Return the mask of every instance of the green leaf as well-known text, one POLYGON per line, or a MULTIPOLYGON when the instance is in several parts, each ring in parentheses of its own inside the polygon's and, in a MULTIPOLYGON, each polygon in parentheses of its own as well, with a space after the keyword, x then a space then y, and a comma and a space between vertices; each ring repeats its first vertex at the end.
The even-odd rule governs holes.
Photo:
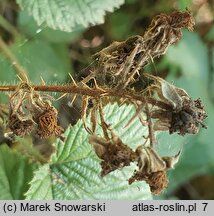
POLYGON ((121 11, 118 11, 114 13, 109 17, 109 23, 110 27, 109 30, 112 38, 114 38, 114 40, 124 40, 124 38, 128 38, 130 36, 134 34, 130 29, 131 26, 133 21, 133 17, 129 14, 121 11))
POLYGON ((209 69, 208 64, 208 53, 206 45, 205 45, 197 34, 191 32, 185 31, 184 30, 183 36, 183 40, 180 41, 178 45, 174 46, 171 46, 166 54, 166 56, 168 60, 171 64, 179 65, 181 69, 184 76, 192 78, 193 77, 198 77, 202 80, 208 81, 208 77, 209 69))
POLYGON ((89 25, 93 25, 100 24, 104 22, 104 16, 106 12, 113 12, 114 8, 117 8, 124 3, 124 0, 110 0, 106 1, 92 0, 82 0, 80 1, 72 0, 17 0, 17 2, 23 10, 27 11, 31 15, 33 16, 36 21, 38 25, 46 24, 49 28, 57 29, 70 32, 83 27, 88 27, 89 25))
POLYGON ((25 195, 27 200, 32 200, 36 199, 43 200, 51 200, 53 197, 51 187, 51 180, 49 166, 50 165, 46 164, 38 169, 38 170, 34 172, 34 177, 32 181, 30 183, 31 187, 30 188, 25 195))
MULTIPOLYGON (((31 184, 30 193, 27 197, 29 199, 39 199, 43 198, 38 191, 38 187, 34 187, 34 181, 42 188, 44 187, 48 188, 50 186, 45 181, 48 175, 51 179, 52 182, 51 187, 53 199, 151 199, 152 197, 148 185, 144 182, 136 182, 129 186, 127 180, 132 174, 137 165, 133 164, 129 167, 126 167, 121 170, 117 170, 102 178, 100 176, 100 161, 96 155, 93 148, 88 142, 88 135, 83 126, 82 120, 80 121, 73 127, 69 127, 65 133, 66 138, 65 143, 57 139, 56 148, 56 153, 52 158, 52 164, 51 164, 43 170, 40 169, 41 174, 39 176, 43 176, 41 179, 35 176, 31 184)), ((135 148, 140 144, 144 144, 144 140, 143 136, 147 134, 147 128, 143 128, 137 117, 127 128, 125 126, 130 118, 135 112, 132 106, 128 106, 124 105, 119 107, 115 104, 106 106, 104 110, 106 123, 111 123, 115 133, 119 135, 125 143, 130 144, 130 147, 135 148)), ((98 128, 96 133, 101 134, 101 128, 98 128)))
MULTIPOLYGON (((54 82, 58 81, 60 82, 64 82, 67 76, 71 69, 70 68, 69 58, 68 51, 65 45, 51 45, 43 41, 37 40, 33 40, 31 41, 21 42, 13 44, 10 48, 18 60, 19 64, 23 66, 26 70, 28 72, 30 81, 34 83, 41 83, 41 77, 46 81, 50 82, 54 82)), ((17 80, 16 73, 11 62, 8 61, 4 56, 0 55, 0 66, 1 64, 0 73, 0 80, 4 82, 9 82, 17 80)))
POLYGON ((46 26, 38 26, 34 19, 30 16, 24 11, 20 11, 18 15, 18 24, 20 31, 29 37, 29 38, 45 40, 52 43, 68 43, 74 40, 78 37, 80 36, 80 35, 83 31, 83 29, 77 30, 79 31, 70 32, 66 32, 58 30, 54 30, 46 26))
POLYGON ((29 184, 30 181, 33 177, 33 172, 37 166, 34 164, 29 163, 28 159, 20 155, 16 152, 5 145, 1 145, 0 148, 0 189, 1 193, 0 194, 0 199, 2 200, 15 199, 24 199, 24 195, 23 194, 28 190, 30 185, 29 184))
POLYGON ((184 10, 189 7, 191 6, 192 2, 191 0, 179 0, 177 3, 180 10, 184 10))
POLYGON ((210 41, 214 41, 214 27, 212 24, 212 26, 207 34, 206 33, 205 39, 210 41))

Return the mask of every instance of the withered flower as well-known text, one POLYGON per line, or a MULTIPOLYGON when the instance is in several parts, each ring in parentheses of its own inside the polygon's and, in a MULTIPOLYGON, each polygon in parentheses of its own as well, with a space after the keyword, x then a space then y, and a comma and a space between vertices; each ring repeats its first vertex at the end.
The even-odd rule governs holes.
POLYGON ((57 110, 53 107, 51 106, 47 106, 40 115, 35 115, 34 117, 34 121, 38 124, 37 131, 38 135, 42 138, 48 138, 53 135, 59 137, 63 132, 63 128, 58 125, 58 114, 57 110))
POLYGON ((169 133, 173 133, 176 132, 181 135, 185 135, 187 133, 194 134, 198 133, 200 126, 206 128, 203 122, 207 117, 205 109, 200 99, 192 100, 186 91, 171 84, 161 78, 150 75, 145 75, 150 78, 154 81, 154 84, 149 87, 150 91, 158 94, 159 100, 169 105, 169 109, 163 109, 156 107, 151 113, 151 117, 157 120, 154 125, 154 130, 169 130, 169 133))
POLYGON ((30 114, 26 108, 28 102, 28 96, 32 90, 30 86, 26 83, 21 83, 17 88, 15 92, 10 96, 9 105, 9 119, 8 126, 13 133, 18 136, 24 136, 30 134, 33 128, 34 123, 30 114))
POLYGON ((133 176, 129 179, 129 184, 131 184, 136 181, 146 181, 149 185, 152 193, 156 195, 160 194, 167 186, 168 184, 168 179, 166 173, 167 170, 174 167, 174 165, 178 162, 180 154, 180 151, 177 155, 170 157, 160 157, 155 151, 155 150, 149 147, 143 147, 141 146, 136 149, 136 152, 138 156, 138 164, 139 170, 135 172, 133 176))
POLYGON ((169 182, 167 176, 166 171, 158 171, 153 173, 147 174, 143 173, 138 171, 139 172, 135 172, 133 176, 129 179, 129 184, 131 184, 135 181, 145 181, 150 187, 151 192, 155 195, 159 195, 165 188, 167 188, 169 182))
POLYGON ((183 12, 177 11, 172 12, 170 15, 162 14, 156 16, 152 21, 148 29, 145 33, 143 37, 145 44, 146 49, 151 53, 152 58, 165 54, 165 53, 170 45, 174 44, 180 40, 182 36, 182 32, 181 30, 182 28, 186 28, 190 31, 192 31, 195 24, 190 12, 188 10, 183 12))
POLYGON ((53 135, 60 136, 63 130, 58 124, 57 116, 58 114, 57 110, 52 106, 50 100, 48 100, 36 93, 32 87, 27 83, 21 83, 17 88, 15 92, 11 95, 9 105, 9 121, 8 126, 14 134, 20 136, 24 136, 30 134, 34 127, 34 126, 38 125, 36 130, 38 135, 42 138, 48 138, 53 135))
POLYGON ((94 135, 89 138, 89 142, 93 145, 96 153, 98 157, 102 160, 101 163, 102 170, 101 172, 101 176, 104 176, 113 171, 120 168, 131 165, 130 164, 130 163, 136 161, 137 157, 136 153, 129 147, 123 143, 121 139, 112 133, 112 139, 108 140, 98 137, 94 135))
POLYGON ((31 103, 29 107, 31 111, 32 117, 34 121, 37 125, 36 133, 42 138, 48 138, 51 136, 59 136, 63 133, 63 129, 58 125, 58 112, 51 104, 50 100, 45 99, 42 96, 35 92, 34 91, 31 95, 31 103))
POLYGON ((181 29, 186 28, 191 31, 193 30, 194 22, 192 16, 188 10, 183 12, 175 11, 169 15, 161 14, 155 17, 152 21, 149 27, 143 36, 133 36, 122 42, 114 42, 109 46, 101 50, 101 51, 94 55, 95 63, 89 71, 94 71, 98 84, 103 85, 122 87, 124 88, 135 80, 135 74, 137 74, 140 68, 144 66, 148 63, 153 59, 162 55, 166 52, 169 46, 176 43, 181 39, 182 35, 181 29))

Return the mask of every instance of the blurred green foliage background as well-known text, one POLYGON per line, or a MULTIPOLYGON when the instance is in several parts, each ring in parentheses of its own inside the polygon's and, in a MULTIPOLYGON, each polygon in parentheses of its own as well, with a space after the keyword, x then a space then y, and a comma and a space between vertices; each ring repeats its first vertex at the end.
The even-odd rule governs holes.
MULTIPOLYGON (((25 67, 29 74, 30 80, 34 83, 41 83, 41 76, 46 83, 66 83, 70 82, 68 73, 71 73, 75 78, 81 70, 91 63, 91 56, 98 51, 107 46, 113 41, 122 41, 132 35, 142 35, 148 26, 152 18, 159 13, 169 13, 175 9, 183 10, 187 7, 192 13, 196 21, 195 32, 183 31, 183 38, 178 44, 171 46, 165 56, 155 60, 153 64, 147 66, 143 70, 165 78, 179 87, 184 88, 193 99, 200 97, 204 103, 208 114, 208 118, 206 123, 208 130, 203 130, 197 135, 190 135, 185 137, 183 150, 181 159, 175 170, 169 172, 170 182, 169 188, 158 198, 169 199, 214 199, 214 88, 214 0, 126 0, 124 4, 116 11, 107 15, 104 24, 94 26, 86 28, 81 27, 72 32, 65 32, 58 30, 54 30, 44 25, 38 26, 32 17, 25 12, 21 10, 14 0, 0 0, 0 34, 4 40, 8 44, 20 63, 25 67)), ((3 84, 8 83, 12 84, 17 78, 12 63, 7 60, 0 51, 0 82, 3 84)), ((68 107, 65 100, 57 104, 61 111, 61 121, 64 126, 75 122, 79 117, 79 113, 76 109, 68 107)), ((6 102, 7 98, 4 94, 0 94, 0 103, 6 102)), ((173 139, 168 141, 173 145, 173 139)))

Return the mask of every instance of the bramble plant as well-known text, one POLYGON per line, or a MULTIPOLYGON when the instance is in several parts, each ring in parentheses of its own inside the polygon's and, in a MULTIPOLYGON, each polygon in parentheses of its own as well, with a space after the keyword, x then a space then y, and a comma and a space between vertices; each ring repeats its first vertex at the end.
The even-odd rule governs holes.
MULTIPOLYGON (((18 158, 17 179, 23 174, 24 182, 13 198, 37 199, 151 199, 151 194, 158 195, 168 186, 167 170, 173 168, 179 160, 181 149, 174 155, 161 155, 156 148, 160 143, 157 135, 167 130, 171 137, 176 133, 182 136, 189 134, 198 134, 200 127, 206 128, 204 121, 207 117, 202 101, 198 99, 193 100, 185 90, 174 85, 159 77, 143 72, 142 68, 155 59, 165 54, 170 46, 175 44, 182 39, 182 27, 193 31, 194 21, 190 11, 175 11, 168 15, 163 13, 154 17, 149 27, 143 35, 132 36, 122 42, 114 42, 94 55, 92 63, 78 74, 78 79, 74 79, 70 74, 72 82, 64 85, 49 85, 44 82, 40 85, 33 83, 28 76, 28 72, 21 66, 13 53, 9 50, 5 41, 0 37, 0 48, 5 57, 12 62, 20 81, 18 85, 0 85, 0 92, 9 92, 9 100, 7 104, 0 104, 0 117, 2 121, 1 125, 4 129, 4 142, 14 149, 19 142, 17 152, 12 152, 6 147, 1 148, 2 162, 7 158, 14 157, 18 158), (66 98, 67 97, 71 105, 76 99, 81 100, 81 118, 75 125, 64 128, 59 124, 58 109, 52 104, 58 99, 66 98), (44 139, 53 144, 48 151, 52 155, 45 157, 33 146, 28 145, 29 139, 44 139), (33 171, 33 177, 26 174, 24 169, 33 171), (61 93, 60 98, 53 97, 52 93, 61 93), (144 85, 136 85, 140 79, 143 80, 144 85), (21 156, 18 150, 25 155, 21 156)), ((112 11, 114 7, 118 7, 124 2, 120 0, 105 2, 83 0, 80 6, 76 1, 64 2, 69 7, 65 10, 59 9, 59 14, 49 19, 47 9, 36 0, 16 0, 22 8, 32 14, 38 24, 46 23, 47 26, 65 31, 71 31, 82 26, 94 25, 103 21, 104 11, 112 11), (95 15, 87 17, 89 6, 97 9, 95 15), (86 14, 86 18, 77 12, 76 8, 82 8, 86 14)), ((58 1, 52 1, 51 6, 56 6, 58 1)), ((12 198, 6 194, 0 198, 12 198)), ((13 168, 9 165, 8 172, 13 168)))

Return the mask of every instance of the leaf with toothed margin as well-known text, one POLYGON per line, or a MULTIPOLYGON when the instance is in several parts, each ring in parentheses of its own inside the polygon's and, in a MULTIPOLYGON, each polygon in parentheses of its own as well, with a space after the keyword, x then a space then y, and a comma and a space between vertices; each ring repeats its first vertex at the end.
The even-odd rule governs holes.
POLYGON ((29 159, 20 154, 7 146, 2 144, 1 146, 0 144, 0 192, 1 190, 0 196, 0 200, 13 200, 24 199, 24 195, 23 194, 29 189, 30 185, 28 184, 29 182, 33 177, 33 172, 37 167, 37 165, 30 162, 29 159))
POLYGON ((36 199, 43 200, 49 200, 53 199, 52 190, 51 176, 48 174, 50 174, 49 165, 47 164, 38 169, 34 174, 34 178, 33 179, 30 183, 31 187, 30 188, 25 195, 27 200, 32 200, 36 199))
POLYGON ((83 27, 87 27, 90 25, 94 25, 103 23, 106 12, 113 12, 115 8, 117 8, 123 4, 125 0, 110 0, 106 1, 92 0, 82 0, 80 1, 74 0, 17 0, 17 2, 23 10, 28 12, 29 14, 33 16, 36 21, 38 25, 44 24, 51 28, 69 32, 76 30, 83 27))
MULTIPOLYGON (((128 185, 128 181, 137 165, 133 164, 129 167, 126 167, 120 170, 116 170, 103 178, 99 176, 101 171, 100 162, 92 147, 88 142, 88 135, 83 126, 82 121, 79 121, 76 125, 67 129, 65 133, 65 143, 58 139, 56 143, 56 152, 52 157, 52 163, 45 168, 41 167, 31 183, 30 192, 27 193, 27 199, 38 199, 45 198, 39 192, 43 187, 50 188, 50 181, 45 179, 51 179, 51 184, 52 198, 55 199, 152 199, 151 193, 148 185, 144 182, 138 182, 128 185)), ((143 137, 147 132, 147 128, 142 126, 138 119, 136 117, 129 126, 125 127, 130 117, 134 115, 135 111, 133 106, 124 105, 120 107, 115 104, 113 105, 109 105, 104 108, 105 118, 106 122, 112 125, 115 133, 121 136, 122 140, 129 144, 134 149, 145 141, 143 137)), ((101 135, 101 128, 99 126, 96 133, 101 135)))

